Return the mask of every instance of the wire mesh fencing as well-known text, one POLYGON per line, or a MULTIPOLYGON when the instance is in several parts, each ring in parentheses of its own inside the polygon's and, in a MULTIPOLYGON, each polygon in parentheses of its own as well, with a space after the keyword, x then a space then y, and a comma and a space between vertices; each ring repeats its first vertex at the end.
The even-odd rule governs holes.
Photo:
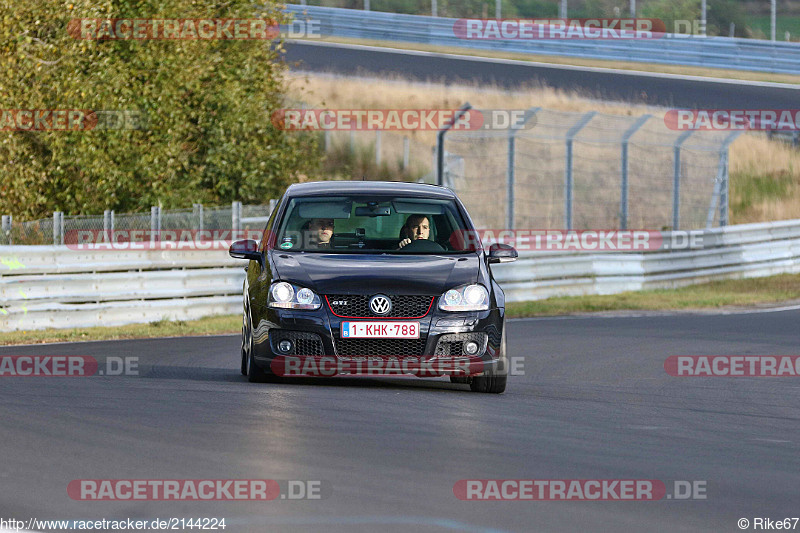
POLYGON ((501 130, 455 130, 447 132, 437 149, 443 150, 445 164, 437 181, 454 189, 465 204, 478 225, 487 228, 581 229, 604 228, 696 229, 727 224, 728 200, 728 148, 740 131, 680 131, 669 129, 661 119, 653 116, 632 117, 601 114, 596 112, 580 113, 530 108, 514 127, 501 130))
POLYGON ((112 210, 105 211, 103 215, 87 215, 65 216, 60 212, 55 212, 51 218, 29 221, 15 221, 13 215, 3 215, 0 231, 0 245, 57 245, 104 241, 109 242, 140 242, 158 240, 163 238, 172 239, 180 238, 180 232, 188 232, 195 236, 200 232, 205 232, 209 235, 200 234, 200 238, 207 239, 223 238, 229 239, 237 236, 231 232, 258 231, 263 230, 275 204, 273 199, 267 205, 244 205, 240 202, 234 202, 229 206, 207 207, 196 203, 191 209, 164 210, 157 206, 151 207, 150 213, 116 213, 112 210))
MULTIPOLYGON (((453 189, 464 202, 477 226, 484 228, 575 229, 637 229, 686 230, 728 225, 728 148, 740 131, 680 131, 668 128, 662 119, 648 115, 637 117, 549 110, 535 107, 525 110, 517 124, 507 128, 454 129, 436 137, 435 132, 351 131, 325 131, 322 135, 329 166, 375 165, 381 171, 368 173, 374 179, 440 183, 453 189), (443 152, 441 171, 437 167, 437 150, 443 152)), ((269 205, 243 205, 237 201, 228 206, 207 207, 197 203, 190 209, 164 210, 154 205, 149 213, 116 213, 107 210, 102 216, 64 216, 60 211, 45 219, 17 223, 11 215, 3 215, 0 244, 65 244, 65 236, 97 231, 128 242, 152 239, 155 232, 183 229, 210 231, 262 229, 275 204, 273 199, 269 205)), ((349 177, 358 178, 358 168, 348 168, 349 177)), ((479 111, 488 116, 492 110, 479 111)))

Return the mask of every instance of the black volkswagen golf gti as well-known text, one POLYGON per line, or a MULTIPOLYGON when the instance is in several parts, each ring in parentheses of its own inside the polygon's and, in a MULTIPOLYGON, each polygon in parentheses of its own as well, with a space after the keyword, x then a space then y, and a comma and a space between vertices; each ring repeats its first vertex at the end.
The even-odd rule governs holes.
POLYGON ((232 243, 230 256, 250 260, 245 278, 242 342, 242 373, 256 383, 278 375, 308 375, 287 373, 287 361, 315 361, 321 369, 324 360, 338 364, 337 374, 356 374, 365 368, 374 369, 391 359, 405 373, 428 375, 449 375, 452 382, 468 384, 474 392, 502 393, 506 387, 508 369, 504 325, 504 293, 492 276, 491 264, 516 260, 517 252, 509 245, 495 244, 484 250, 464 206, 449 188, 414 183, 329 181, 290 185, 270 217, 261 242, 245 240, 232 243))

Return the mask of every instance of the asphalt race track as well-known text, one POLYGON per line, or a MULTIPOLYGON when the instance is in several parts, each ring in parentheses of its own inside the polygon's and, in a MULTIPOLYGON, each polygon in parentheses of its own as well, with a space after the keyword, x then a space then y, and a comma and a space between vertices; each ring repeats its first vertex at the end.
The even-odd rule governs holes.
POLYGON ((363 47, 320 42, 293 41, 287 44, 286 60, 294 70, 329 72, 345 75, 396 75, 402 78, 452 83, 460 81, 468 81, 484 84, 491 83, 510 88, 533 85, 543 85, 562 90, 575 91, 592 98, 671 107, 711 109, 796 109, 800 95, 800 86, 770 83, 751 83, 734 80, 728 81, 650 73, 580 67, 570 67, 422 52, 396 51, 374 47, 363 47))
POLYGON ((800 348, 800 310, 748 314, 516 320, 509 323, 509 355, 524 358, 524 375, 511 376, 507 393, 499 396, 476 394, 442 379, 306 379, 286 384, 249 384, 239 373, 238 336, 81 343, 0 348, 0 355, 92 355, 102 363, 107 356, 139 358, 139 376, 47 377, 0 377, 0 452, 4 465, 0 478, 0 517, 52 519, 226 517, 227 531, 666 531, 737 531, 738 518, 781 518, 800 516, 800 378, 682 378, 666 375, 663 363, 669 355, 793 355, 800 348), (323 500, 251 502, 211 501, 73 501, 67 494, 67 484, 74 479, 258 479, 323 481, 323 500), (666 481, 669 493, 674 480, 706 481, 705 500, 460 502, 452 490, 460 479, 654 479, 666 481))

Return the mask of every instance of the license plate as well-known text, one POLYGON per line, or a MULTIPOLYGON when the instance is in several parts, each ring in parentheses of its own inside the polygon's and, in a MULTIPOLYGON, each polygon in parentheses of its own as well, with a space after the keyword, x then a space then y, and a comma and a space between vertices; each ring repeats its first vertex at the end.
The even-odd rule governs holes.
POLYGON ((341 322, 341 338, 399 338, 416 339, 420 337, 420 326, 419 322, 360 322, 341 322))

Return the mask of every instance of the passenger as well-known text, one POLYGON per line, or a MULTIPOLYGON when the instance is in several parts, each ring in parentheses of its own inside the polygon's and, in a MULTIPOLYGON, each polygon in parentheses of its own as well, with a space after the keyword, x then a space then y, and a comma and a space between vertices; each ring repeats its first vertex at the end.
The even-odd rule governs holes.
POLYGON ((331 239, 334 229, 334 219, 311 219, 303 225, 302 230, 304 235, 307 248, 318 249, 325 249, 331 247, 331 239))

